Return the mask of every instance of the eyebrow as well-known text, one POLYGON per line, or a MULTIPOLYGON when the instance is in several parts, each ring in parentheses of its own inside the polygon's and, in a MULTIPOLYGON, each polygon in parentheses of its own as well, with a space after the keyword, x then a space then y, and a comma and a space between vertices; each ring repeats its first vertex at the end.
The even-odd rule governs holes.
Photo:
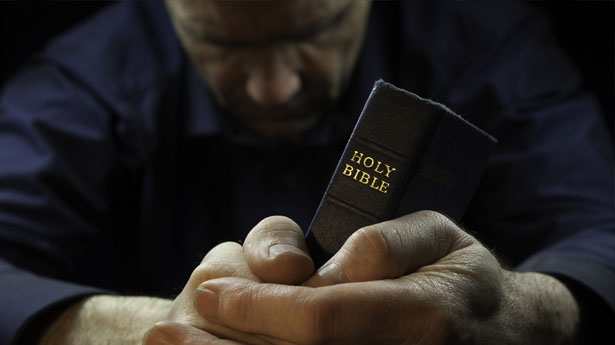
POLYGON ((209 33, 205 33, 193 27, 182 21, 178 21, 183 30, 199 40, 221 46, 226 46, 230 47, 237 46, 254 46, 279 42, 298 41, 306 40, 319 34, 339 24, 348 14, 356 1, 349 1, 343 8, 332 15, 317 20, 304 28, 297 31, 297 32, 267 37, 259 40, 253 41, 236 40, 220 37, 209 33))

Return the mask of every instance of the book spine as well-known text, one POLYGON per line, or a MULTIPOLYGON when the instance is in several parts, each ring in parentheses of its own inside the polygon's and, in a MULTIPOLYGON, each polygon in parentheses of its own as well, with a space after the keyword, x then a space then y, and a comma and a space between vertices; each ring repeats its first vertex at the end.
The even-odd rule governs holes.
POLYGON ((311 223, 306 239, 310 253, 317 266, 321 265, 340 248, 348 237, 359 228, 391 218, 407 184, 417 172, 421 158, 442 116, 442 109, 425 103, 417 97, 409 97, 407 92, 385 83, 381 82, 376 84, 366 104, 336 168, 330 183, 311 223))
POLYGON ((442 105, 422 98, 379 80, 372 91, 359 118, 306 235, 306 241, 316 267, 321 266, 338 250, 352 233, 362 227, 425 209, 438 211, 456 220, 461 219, 479 182, 491 152, 495 145, 495 139, 442 105))

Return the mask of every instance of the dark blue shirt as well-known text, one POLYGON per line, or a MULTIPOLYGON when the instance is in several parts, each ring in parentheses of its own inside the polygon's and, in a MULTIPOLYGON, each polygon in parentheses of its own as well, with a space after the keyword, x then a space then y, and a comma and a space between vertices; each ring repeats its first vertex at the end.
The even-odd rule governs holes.
POLYGON ((581 80, 553 40, 543 18, 518 3, 437 1, 375 2, 365 44, 348 90, 325 118, 299 142, 292 144, 261 138, 225 117, 181 50, 161 1, 119 3, 54 41, 5 87, 0 99, 0 341, 8 344, 35 315, 61 301, 103 291, 171 297, 178 294, 202 256, 219 241, 242 239, 259 220, 274 213, 291 217, 306 230, 373 82, 380 78, 446 105, 500 140, 462 224, 508 265, 519 270, 545 272, 580 284, 597 296, 612 311, 615 307, 615 260, 613 154, 596 102, 580 89, 581 80))

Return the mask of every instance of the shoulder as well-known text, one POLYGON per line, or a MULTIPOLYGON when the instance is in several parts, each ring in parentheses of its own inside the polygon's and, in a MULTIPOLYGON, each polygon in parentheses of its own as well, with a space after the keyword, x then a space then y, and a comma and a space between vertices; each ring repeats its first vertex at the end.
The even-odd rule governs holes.
POLYGON ((123 1, 105 8, 94 16, 52 40, 42 52, 32 59, 4 85, 0 98, 0 119, 29 127, 42 123, 72 135, 76 132, 119 142, 125 151, 138 157, 149 157, 150 152, 157 144, 160 127, 158 117, 176 115, 178 111, 163 111, 163 107, 174 107, 179 109, 181 88, 185 80, 186 61, 161 1, 123 1))
POLYGON ((467 1, 432 0, 430 1, 407 1, 399 2, 399 36, 400 56, 413 63, 405 75, 420 76, 419 80, 429 80, 429 85, 423 86, 425 95, 446 102, 450 93, 469 79, 475 80, 496 75, 495 69, 517 68, 523 54, 527 53, 523 58, 532 57, 541 52, 528 50, 536 47, 536 40, 541 40, 550 35, 549 23, 546 17, 536 10, 520 1, 491 1, 485 0, 467 1))
POLYGON ((501 0, 496 2, 487 0, 467 1, 433 0, 429 1, 418 1, 400 2, 400 19, 403 38, 410 48, 425 50, 431 50, 435 53, 442 52, 452 53, 458 55, 476 55, 488 47, 508 38, 512 32, 517 32, 526 27, 529 29, 538 26, 547 26, 546 18, 537 11, 520 1, 501 0))
MULTIPOLYGON (((38 64, 48 65, 59 70, 76 83, 87 89, 103 102, 112 107, 120 107, 130 99, 137 99, 158 89, 171 79, 177 78, 184 61, 183 55, 161 1, 127 1, 115 4, 104 9, 93 17, 53 40, 34 62, 38 64)), ((120 114, 123 109, 117 109, 120 114)))

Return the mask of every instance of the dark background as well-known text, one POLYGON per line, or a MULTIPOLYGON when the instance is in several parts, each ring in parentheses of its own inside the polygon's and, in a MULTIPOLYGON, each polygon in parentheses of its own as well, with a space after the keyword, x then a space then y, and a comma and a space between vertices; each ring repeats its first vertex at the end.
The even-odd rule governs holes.
MULTIPOLYGON (((560 43, 584 76, 587 88, 597 96, 603 108, 610 132, 614 132, 615 97, 614 82, 615 2, 611 0, 601 0, 590 1, 552 0, 532 1, 526 0, 529 4, 541 10, 551 17, 555 34, 560 43)), ((34 52, 42 48, 47 40, 78 22, 102 7, 110 4, 115 1, 85 0, 76 1, 42 0, 0 0, 0 85, 34 52)))

